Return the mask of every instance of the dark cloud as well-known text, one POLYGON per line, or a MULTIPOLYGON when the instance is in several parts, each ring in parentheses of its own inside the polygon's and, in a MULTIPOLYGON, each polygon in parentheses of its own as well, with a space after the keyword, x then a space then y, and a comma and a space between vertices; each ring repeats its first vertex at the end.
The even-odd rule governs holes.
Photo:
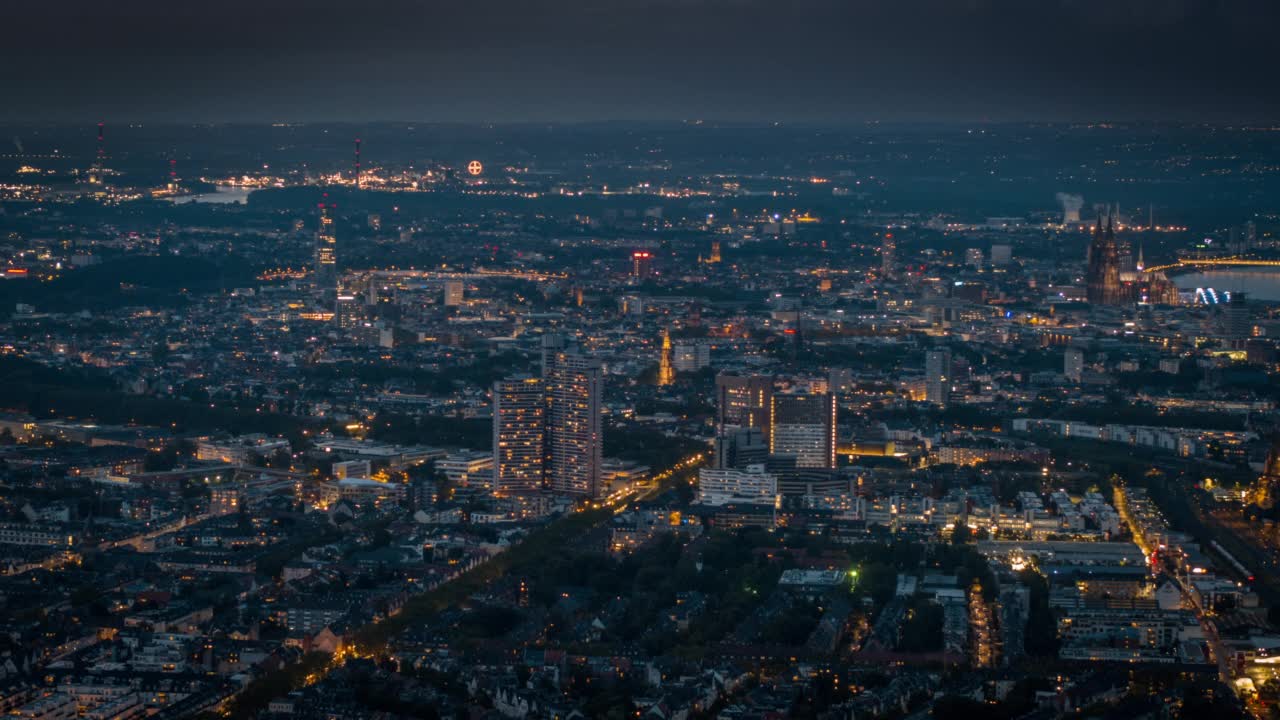
POLYGON ((100 114, 123 118, 240 120, 317 119, 501 120, 701 117, 754 120, 1098 118, 1255 119, 1273 117, 1280 108, 1276 63, 1267 35, 1280 24, 1280 4, 1271 0, 409 0, 213 0, 195 3, 166 0, 49 0, 10 7, 0 29, 0 91, 6 99, 0 117, 74 119, 100 114))

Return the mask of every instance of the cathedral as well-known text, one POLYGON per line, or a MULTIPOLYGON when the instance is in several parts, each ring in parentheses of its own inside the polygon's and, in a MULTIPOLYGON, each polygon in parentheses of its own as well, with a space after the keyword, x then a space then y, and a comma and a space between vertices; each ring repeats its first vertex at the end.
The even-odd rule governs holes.
POLYGON ((1099 215, 1088 254, 1086 279, 1087 285, 1086 295, 1089 303, 1105 305, 1125 305, 1133 299, 1121 282, 1120 255, 1116 239, 1114 215, 1108 210, 1105 220, 1099 215))
POLYGON ((1104 218, 1100 212, 1087 257, 1086 296, 1089 303, 1097 305, 1125 305, 1141 303, 1173 305, 1179 302, 1177 287, 1162 273, 1145 271, 1141 248, 1136 268, 1122 268, 1132 256, 1129 246, 1117 240, 1115 231, 1116 214, 1109 209, 1104 218))

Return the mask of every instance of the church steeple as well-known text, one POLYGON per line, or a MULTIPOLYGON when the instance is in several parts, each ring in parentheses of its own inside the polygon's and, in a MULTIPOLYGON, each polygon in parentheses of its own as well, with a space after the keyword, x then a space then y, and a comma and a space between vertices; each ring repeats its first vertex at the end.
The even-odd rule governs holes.
POLYGON ((664 328, 662 336, 662 342, 657 384, 660 386, 668 386, 673 384, 675 380, 675 374, 673 366, 673 350, 668 330, 664 328))

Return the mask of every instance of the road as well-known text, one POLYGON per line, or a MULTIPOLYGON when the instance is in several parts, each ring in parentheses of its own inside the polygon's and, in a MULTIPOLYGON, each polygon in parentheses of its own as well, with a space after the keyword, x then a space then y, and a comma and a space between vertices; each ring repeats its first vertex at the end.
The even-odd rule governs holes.
MULTIPOLYGON (((707 460, 709 453, 701 452, 687 457, 655 475, 647 488, 632 487, 580 508, 595 511, 609 508, 612 512, 600 515, 588 529, 599 527, 615 515, 623 511, 633 502, 657 497, 672 488, 672 481, 684 471, 694 469, 707 460)), ((409 602, 426 601, 454 587, 471 583, 488 584, 494 562, 499 558, 497 577, 508 569, 512 555, 517 555, 531 543, 532 535, 523 542, 430 590, 417 596, 409 602)), ((278 673, 290 677, 294 688, 315 684, 343 665, 347 659, 370 656, 372 651, 353 646, 342 647, 333 657, 324 660, 324 665, 307 667, 304 660, 284 669, 278 673)), ((267 697, 260 702, 239 703, 239 698, 252 694, 261 695, 255 686, 277 680, 273 678, 255 680, 237 696, 225 698, 218 711, 224 716, 262 709, 271 698, 267 697)), ((356 638, 375 636, 379 630, 388 633, 387 627, 393 628, 405 625, 407 612, 390 619, 391 625, 379 627, 380 623, 374 623, 354 630, 349 635, 356 638)), ((535 533, 555 533, 557 527, 581 522, 581 513, 574 513, 541 527, 535 533)), ((582 537, 582 528, 574 528, 574 538, 582 537)), ((379 642, 370 646, 376 648, 382 646, 379 642)))

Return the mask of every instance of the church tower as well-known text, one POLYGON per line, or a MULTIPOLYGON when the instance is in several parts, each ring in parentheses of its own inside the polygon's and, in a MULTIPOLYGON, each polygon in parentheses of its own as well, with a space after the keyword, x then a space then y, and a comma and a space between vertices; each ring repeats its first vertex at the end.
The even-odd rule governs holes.
POLYGON ((1125 295, 1120 278, 1120 265, 1118 248, 1115 235, 1115 216, 1108 210, 1105 222, 1101 214, 1099 215, 1088 254, 1086 279, 1087 285, 1086 294, 1089 304, 1118 305, 1125 303, 1125 295))
POLYGON ((673 365, 673 350, 668 330, 663 330, 660 361, 657 382, 658 386, 668 386, 673 384, 675 380, 675 375, 673 365))

